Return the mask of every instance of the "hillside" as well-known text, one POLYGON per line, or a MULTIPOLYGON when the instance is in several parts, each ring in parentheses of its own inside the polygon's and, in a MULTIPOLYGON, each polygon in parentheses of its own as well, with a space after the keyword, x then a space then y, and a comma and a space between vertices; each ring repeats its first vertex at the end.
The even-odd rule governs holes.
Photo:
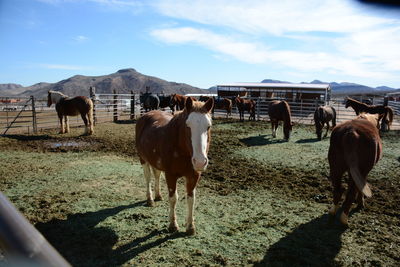
POLYGON ((89 88, 93 85, 96 89, 96 93, 111 93, 115 90, 119 93, 129 93, 133 91, 136 93, 144 92, 146 87, 149 87, 151 92, 158 93, 164 92, 165 94, 180 93, 178 94, 197 93, 203 93, 205 90, 182 83, 170 82, 155 77, 144 75, 131 68, 127 69, 123 69, 109 75, 95 76, 90 76, 76 75, 67 79, 54 83, 40 83, 27 87, 21 87, 17 88, 18 92, 17 94, 21 96, 28 96, 33 95, 37 97, 45 97, 48 90, 60 91, 65 94, 70 96, 83 95, 89 96, 89 88))

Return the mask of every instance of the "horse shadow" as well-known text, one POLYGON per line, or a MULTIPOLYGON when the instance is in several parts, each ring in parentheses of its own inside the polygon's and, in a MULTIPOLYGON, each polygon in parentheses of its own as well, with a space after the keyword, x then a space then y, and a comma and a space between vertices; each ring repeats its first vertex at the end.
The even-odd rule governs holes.
POLYGON ((247 146, 249 147, 254 146, 262 146, 271 144, 284 143, 288 141, 281 139, 272 138, 266 137, 269 135, 259 135, 257 136, 253 136, 245 138, 239 139, 239 141, 243 143, 247 146))
POLYGON ((22 135, 15 134, 11 135, 2 135, 2 137, 13 139, 20 141, 33 141, 44 140, 48 140, 52 139, 52 137, 48 135, 22 135))
POLYGON ((341 237, 346 228, 334 224, 328 213, 301 225, 292 231, 293 232, 284 237, 274 244, 269 247, 264 257, 261 261, 254 264, 254 266, 335 266, 334 259, 339 252, 342 246, 341 237))
POLYGON ((317 139, 319 138, 308 138, 306 139, 301 139, 296 141, 295 143, 303 144, 306 143, 315 143, 321 141, 317 139))
POLYGON ((118 241, 118 237, 114 230, 107 227, 98 227, 97 225, 109 217, 113 216, 126 209, 133 209, 145 205, 146 201, 142 201, 128 205, 122 205, 117 207, 104 209, 94 212, 80 213, 68 215, 67 219, 54 219, 45 223, 37 223, 35 226, 69 263, 73 266, 117 266, 121 265, 140 254, 169 240, 185 236, 181 233, 169 234, 165 235, 165 231, 155 230, 144 236, 137 238, 129 243, 115 249, 114 246, 118 241), (157 236, 161 236, 157 239, 149 243, 147 241, 157 236))

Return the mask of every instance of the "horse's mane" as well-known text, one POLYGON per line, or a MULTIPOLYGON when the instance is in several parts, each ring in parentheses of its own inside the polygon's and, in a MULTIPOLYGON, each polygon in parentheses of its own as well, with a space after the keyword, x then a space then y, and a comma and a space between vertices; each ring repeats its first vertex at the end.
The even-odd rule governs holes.
POLYGON ((284 123, 291 123, 291 115, 290 108, 289 104, 285 101, 280 102, 284 105, 285 109, 285 113, 286 119, 289 119, 284 123))
POLYGON ((69 97, 68 96, 58 91, 49 90, 51 91, 47 91, 51 94, 57 94, 65 98, 69 97))

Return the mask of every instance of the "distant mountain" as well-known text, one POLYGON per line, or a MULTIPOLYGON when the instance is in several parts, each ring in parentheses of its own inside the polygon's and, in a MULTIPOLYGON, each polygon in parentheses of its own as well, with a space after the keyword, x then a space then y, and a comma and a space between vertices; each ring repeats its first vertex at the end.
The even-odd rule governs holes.
POLYGON ((136 93, 145 92, 147 86, 150 92, 170 94, 175 93, 183 94, 192 93, 201 93, 208 92, 205 90, 182 83, 170 82, 155 77, 144 75, 131 68, 128 69, 123 69, 109 75, 97 76, 90 76, 76 75, 67 79, 54 83, 40 83, 30 86, 17 88, 20 96, 28 96, 33 95, 41 98, 47 96, 48 89, 58 91, 70 96, 83 95, 89 96, 89 88, 93 85, 96 89, 96 93, 100 93, 107 94, 111 93, 115 90, 119 93, 129 93, 132 91, 136 93))
POLYGON ((0 84, 0 94, 7 96, 9 96, 20 93, 22 89, 23 92, 23 86, 19 84, 9 83, 7 84, 0 84))
MULTIPOLYGON (((335 82, 323 82, 319 80, 314 80, 310 82, 300 82, 303 84, 329 84, 331 88, 332 92, 332 94, 351 94, 374 93, 380 93, 389 92, 397 90, 400 90, 400 89, 397 89, 385 86, 381 86, 374 88, 367 86, 354 83, 344 82, 339 83, 335 82)), ((276 80, 266 79, 261 82, 264 83, 289 83, 276 80)))

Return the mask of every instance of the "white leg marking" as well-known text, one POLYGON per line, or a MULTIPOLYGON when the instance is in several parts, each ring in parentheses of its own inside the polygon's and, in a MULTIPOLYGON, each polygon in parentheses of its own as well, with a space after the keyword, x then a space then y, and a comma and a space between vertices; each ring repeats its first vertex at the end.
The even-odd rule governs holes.
POLYGON ((160 191, 160 181, 161 171, 154 168, 152 168, 155 179, 155 200, 157 201, 162 200, 162 197, 160 191))
POLYGON ((193 215, 196 195, 196 191, 194 188, 193 192, 193 196, 191 196, 187 195, 187 199, 188 211, 187 217, 186 230, 189 231, 192 229, 194 229, 194 220, 193 215))
POLYGON ((151 187, 151 176, 150 167, 148 163, 146 163, 142 165, 145 179, 146 181, 146 194, 148 205, 152 205, 151 204, 153 201, 153 199, 151 187))
POLYGON ((176 190, 171 198, 170 196, 169 199, 170 208, 170 212, 169 216, 170 220, 169 230, 172 231, 176 231, 179 229, 176 218, 176 205, 178 198, 178 194, 176 190))

